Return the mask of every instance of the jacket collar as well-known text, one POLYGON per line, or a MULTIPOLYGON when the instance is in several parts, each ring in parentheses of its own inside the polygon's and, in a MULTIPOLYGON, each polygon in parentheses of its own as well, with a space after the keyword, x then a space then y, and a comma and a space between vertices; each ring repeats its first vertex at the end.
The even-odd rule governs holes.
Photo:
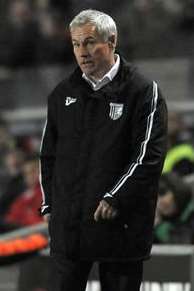
POLYGON ((115 64, 111 67, 111 68, 102 78, 95 82, 95 81, 88 77, 87 77, 85 73, 82 74, 82 78, 84 78, 90 85, 94 91, 100 90, 102 88, 107 84, 112 81, 117 74, 119 69, 120 63, 120 56, 117 54, 115 54, 116 60, 115 64))
POLYGON ((89 84, 82 78, 82 73, 81 68, 77 67, 70 77, 69 81, 70 81, 71 86, 77 96, 83 96, 83 98, 91 98, 106 99, 109 101, 114 101, 116 102, 120 94, 123 90, 126 85, 126 83, 129 83, 131 78, 134 67, 129 63, 122 57, 120 55, 120 64, 118 72, 112 81, 110 82, 102 88, 97 91, 93 91, 93 90, 89 84))

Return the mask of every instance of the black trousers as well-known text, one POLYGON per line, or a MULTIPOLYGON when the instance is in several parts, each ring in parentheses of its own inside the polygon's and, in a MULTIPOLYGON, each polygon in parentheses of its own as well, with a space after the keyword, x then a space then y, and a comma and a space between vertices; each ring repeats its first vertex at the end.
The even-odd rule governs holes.
MULTIPOLYGON (((139 291, 142 279, 143 271, 143 261, 139 262, 115 263, 109 262, 99 262, 99 277, 101 285, 101 291, 139 291)), ((53 271, 50 279, 51 285, 50 291, 85 291, 88 278, 93 262, 87 261, 72 261, 66 260, 59 258, 54 258, 54 271, 53 271)))

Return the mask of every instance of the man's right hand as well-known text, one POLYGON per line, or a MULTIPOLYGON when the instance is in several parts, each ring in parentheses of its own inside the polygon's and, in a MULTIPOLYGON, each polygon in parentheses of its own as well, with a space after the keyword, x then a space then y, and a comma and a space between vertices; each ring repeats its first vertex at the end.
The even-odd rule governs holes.
POLYGON ((99 219, 111 220, 118 216, 118 212, 117 209, 114 208, 110 205, 104 200, 101 200, 94 214, 94 219, 95 221, 99 221, 99 219))

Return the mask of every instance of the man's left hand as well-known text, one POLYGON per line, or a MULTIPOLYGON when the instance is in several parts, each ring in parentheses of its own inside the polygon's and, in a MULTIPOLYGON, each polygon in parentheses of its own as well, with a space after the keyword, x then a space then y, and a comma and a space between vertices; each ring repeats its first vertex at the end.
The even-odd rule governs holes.
POLYGON ((118 214, 118 211, 110 205, 104 200, 101 200, 94 214, 94 219, 95 221, 99 221, 99 219, 104 219, 111 220, 115 218, 118 214))

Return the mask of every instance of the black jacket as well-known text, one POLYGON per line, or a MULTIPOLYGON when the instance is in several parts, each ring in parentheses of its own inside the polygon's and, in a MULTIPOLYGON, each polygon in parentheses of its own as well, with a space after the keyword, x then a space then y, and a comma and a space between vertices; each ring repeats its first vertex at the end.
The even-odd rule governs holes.
POLYGON ((41 147, 41 182, 43 190, 43 197, 42 214, 51 211, 51 218, 49 226, 51 238, 51 253, 64 256, 71 259, 76 258, 98 260, 135 260, 149 257, 152 241, 153 224, 159 177, 163 166, 163 162, 166 150, 167 112, 165 102, 155 82, 150 82, 142 76, 129 64, 121 60, 119 72, 111 82, 96 92, 91 89, 89 84, 82 78, 82 74, 79 68, 67 79, 60 83, 48 98, 48 116, 41 147), (119 216, 113 221, 105 221, 95 222, 93 216, 99 202, 103 198, 119 209, 119 216))

